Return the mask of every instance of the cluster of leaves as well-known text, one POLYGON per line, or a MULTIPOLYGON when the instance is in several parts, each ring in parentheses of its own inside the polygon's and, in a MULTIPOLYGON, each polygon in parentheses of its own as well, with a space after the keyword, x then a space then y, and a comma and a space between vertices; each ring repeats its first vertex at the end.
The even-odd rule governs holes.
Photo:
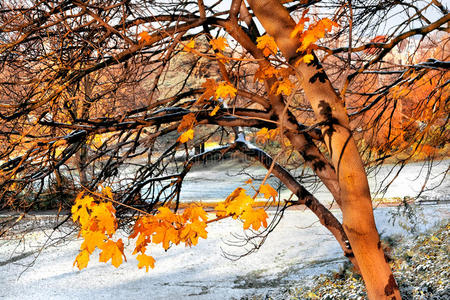
POLYGON ((306 25, 311 19, 305 15, 308 13, 308 9, 304 10, 300 19, 295 28, 291 33, 291 38, 298 37, 301 42, 301 46, 296 51, 304 54, 303 59, 304 62, 307 63, 311 62, 314 58, 311 52, 318 47, 315 44, 318 40, 324 37, 326 32, 331 32, 334 27, 338 27, 338 24, 328 18, 319 19, 315 18, 306 28, 306 25))
MULTIPOLYGON (((262 184, 253 197, 248 196, 243 188, 239 187, 230 194, 225 201, 216 206, 216 218, 208 221, 207 213, 201 206, 192 204, 181 213, 175 213, 166 207, 159 207, 156 214, 152 215, 147 213, 137 219, 129 238, 136 239, 135 248, 132 254, 137 256, 138 268, 154 268, 155 259, 146 253, 149 244, 161 244, 166 251, 172 246, 182 243, 189 247, 197 244, 199 238, 207 239, 207 223, 219 220, 228 217, 238 218, 243 221, 243 227, 246 231, 251 227, 255 230, 259 230, 262 226, 266 228, 268 215, 263 208, 254 208, 255 198, 260 193, 267 199, 276 199, 278 193, 270 185, 262 184)), ((97 247, 102 251, 99 257, 100 262, 107 262, 111 259, 112 265, 118 267, 126 258, 124 254, 124 244, 121 238, 114 242, 113 237, 117 229, 117 222, 113 205, 114 200, 110 187, 102 188, 101 193, 92 193, 88 195, 82 193, 78 195, 72 208, 72 220, 80 224, 80 230, 79 234, 84 240, 80 248, 80 252, 76 258, 74 263, 80 270, 87 267, 91 255, 97 247)))
MULTIPOLYGON (((447 224, 430 233, 418 236, 414 244, 410 243, 402 243, 393 246, 391 255, 393 259, 391 265, 393 269, 395 277, 399 286, 401 294, 404 299, 426 299, 441 300, 450 298, 450 279, 449 281, 450 268, 448 264, 449 258, 449 246, 448 242, 450 234, 450 224, 447 224)), ((347 271, 334 274, 322 275, 316 278, 316 284, 312 287, 298 289, 286 298, 301 299, 366 299, 366 294, 364 285, 360 277, 347 270, 347 271)))
MULTIPOLYGON (((247 195, 246 190, 240 187, 236 189, 227 197, 225 201, 218 204, 215 208, 217 217, 231 216, 235 219, 240 218, 244 223, 243 228, 248 230, 251 226, 254 230, 258 230, 262 226, 267 227, 267 220, 268 216, 266 212, 263 208, 254 208, 255 200, 256 196, 261 192, 266 200, 271 198, 276 199, 278 192, 269 185, 263 183, 253 197, 247 195)), ((250 185, 251 180, 248 181, 250 185)))
POLYGON ((74 263, 80 270, 86 267, 89 261, 90 256, 97 247, 102 251, 99 257, 100 262, 107 262, 111 259, 113 265, 117 267, 123 262, 122 257, 126 259, 123 251, 125 246, 120 238, 115 242, 112 238, 117 228, 117 221, 115 215, 115 209, 110 201, 113 197, 110 187, 105 187, 100 194, 86 195, 79 193, 71 210, 73 221, 80 224, 79 236, 83 237, 84 241, 80 248, 80 252, 76 258, 74 263))

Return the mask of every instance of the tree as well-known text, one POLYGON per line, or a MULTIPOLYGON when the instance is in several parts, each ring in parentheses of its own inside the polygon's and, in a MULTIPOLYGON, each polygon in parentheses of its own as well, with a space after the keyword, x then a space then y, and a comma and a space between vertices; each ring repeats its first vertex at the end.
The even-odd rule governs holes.
MULTIPOLYGON (((85 231, 86 250, 105 244, 103 260, 112 259, 114 266, 121 263, 122 241, 113 242, 108 236, 114 232, 116 217, 120 225, 134 222, 136 214, 145 214, 135 225, 161 224, 157 240, 165 246, 180 243, 180 233, 187 244, 203 236, 203 213, 192 206, 179 215, 166 209, 171 203, 177 211, 183 180, 193 164, 215 154, 222 156, 233 151, 244 153, 262 164, 290 190, 297 199, 283 202, 280 209, 302 204, 311 209, 336 238, 345 254, 362 274, 370 299, 400 299, 398 288, 383 252, 373 216, 371 198, 363 160, 374 166, 399 152, 408 153, 400 160, 403 165, 417 153, 436 154, 448 135, 448 36, 438 33, 448 31, 449 13, 439 1, 347 1, 288 1, 262 0, 209 2, 163 1, 11 1, 1 4, 0 61, 2 65, 0 92, 1 146, 1 207, 26 213, 42 200, 42 192, 55 177, 72 179, 71 190, 95 196, 79 196, 73 210, 74 219, 80 221, 95 217, 100 236, 85 231), (332 194, 343 214, 342 223, 306 189, 288 167, 293 159, 296 166, 303 164, 311 169, 332 194), (257 140, 276 140, 274 153, 268 153, 247 141, 256 131, 257 140), (190 150, 210 140, 219 141, 221 147, 192 156, 190 150), (406 105, 405 100, 417 88, 425 95, 406 105), (397 62, 395 53, 406 46, 409 57, 397 62), (427 42, 434 53, 422 55, 418 52, 427 42), (402 14, 401 22, 390 25, 392 13, 402 14), (175 155, 184 149, 184 162, 180 164, 175 155), (100 184, 113 188, 101 192, 95 192, 100 184), (390 31, 381 30, 386 23, 393 27, 390 31), (421 86, 429 81, 427 90, 421 86)), ((266 221, 262 210, 243 210, 251 201, 242 190, 235 190, 218 210, 229 216, 240 217, 256 230, 266 221), (238 199, 241 203, 232 209, 229 204, 238 199)), ((146 268, 154 263, 142 247, 139 259, 146 268)), ((82 252, 78 265, 86 263, 87 252, 82 252)), ((266 188, 264 183, 255 190, 263 195, 266 188)), ((7 221, 0 236, 12 225, 7 221)))

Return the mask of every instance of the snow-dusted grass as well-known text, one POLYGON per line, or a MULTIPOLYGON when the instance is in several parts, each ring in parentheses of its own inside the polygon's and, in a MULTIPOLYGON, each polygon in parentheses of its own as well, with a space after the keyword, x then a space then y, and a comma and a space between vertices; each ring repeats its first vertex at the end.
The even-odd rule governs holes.
MULTIPOLYGON (((223 251, 238 254, 246 253, 242 247, 231 247, 225 242, 237 240, 231 234, 242 234, 242 224, 237 221, 229 219, 208 225, 208 240, 201 240, 197 246, 188 249, 183 246, 173 247, 166 252, 159 246, 151 247, 148 252, 156 258, 156 268, 147 272, 137 269, 137 261, 131 254, 132 244, 128 245, 126 252, 128 261, 116 269, 111 264, 98 263, 98 253, 94 253, 87 269, 80 271, 71 266, 81 243, 74 235, 68 237, 61 243, 42 250, 32 267, 25 271, 25 267, 33 261, 50 231, 40 231, 0 240, 0 299, 129 299, 139 298, 152 299, 231 299, 257 295, 283 299, 287 292, 298 286, 306 286, 310 284, 313 276, 331 270, 337 270, 345 260, 337 243, 329 233, 317 222, 313 214, 299 210, 287 211, 284 218, 260 250, 237 261, 230 261, 223 257, 223 251)), ((397 208, 380 208, 375 211, 378 229, 386 235, 396 234, 407 235, 407 232, 397 225, 393 226, 389 223, 391 212, 397 208)), ((430 206, 423 209, 424 220, 428 220, 428 224, 422 224, 417 228, 424 231, 437 221, 449 218, 449 206, 430 206)), ((63 235, 60 232, 53 235, 63 235)), ((408 223, 400 218, 403 223, 408 223)))
MULTIPOLYGON (((414 240, 406 241, 397 236, 385 241, 385 247, 391 260, 391 264, 403 299, 432 300, 445 300, 450 299, 450 247, 449 243, 450 231, 450 223, 446 223, 438 228, 417 236, 414 240)), ((346 272, 332 273, 318 276, 314 286, 310 287, 300 286, 287 294, 284 298, 297 299, 325 299, 332 300, 363 299, 367 298, 361 277, 347 270, 346 272)))

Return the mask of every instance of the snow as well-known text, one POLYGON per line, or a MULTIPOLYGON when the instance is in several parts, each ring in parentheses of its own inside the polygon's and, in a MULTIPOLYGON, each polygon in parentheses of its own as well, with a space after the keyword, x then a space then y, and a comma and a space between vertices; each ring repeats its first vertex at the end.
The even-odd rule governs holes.
MULTIPOLYGON (((242 234, 242 225, 239 221, 228 219, 209 224, 207 229, 209 233, 207 240, 200 240, 198 245, 191 248, 180 246, 171 247, 166 253, 161 246, 150 247, 148 253, 156 258, 155 268, 146 273, 144 269, 137 269, 137 260, 131 254, 132 242, 125 238, 127 261, 116 269, 112 265, 98 262, 98 252, 94 253, 87 268, 81 271, 72 266, 81 242, 72 234, 61 243, 42 250, 31 268, 24 268, 33 261, 43 242, 48 239, 49 230, 33 232, 24 236, 0 240, 0 298, 5 299, 123 299, 128 298, 173 299, 236 299, 251 295, 270 295, 275 298, 294 284, 307 284, 312 276, 330 270, 337 270, 344 260, 342 253, 336 241, 317 221, 314 215, 308 211, 296 210, 289 210, 263 246, 255 253, 244 257, 237 261, 230 261, 223 256, 224 251, 228 253, 242 254, 246 251, 241 247, 230 247, 227 242, 236 241, 232 234, 242 234)), ((378 229, 386 235, 395 234, 407 235, 408 231, 397 224, 407 224, 406 219, 400 217, 394 227, 390 222, 390 215, 397 209, 384 207, 374 210, 378 229)), ((430 206, 422 206, 419 213, 427 223, 419 221, 419 229, 424 230, 432 226, 436 221, 449 220, 450 206, 430 206)), ((55 235, 64 235, 62 231, 55 235)))

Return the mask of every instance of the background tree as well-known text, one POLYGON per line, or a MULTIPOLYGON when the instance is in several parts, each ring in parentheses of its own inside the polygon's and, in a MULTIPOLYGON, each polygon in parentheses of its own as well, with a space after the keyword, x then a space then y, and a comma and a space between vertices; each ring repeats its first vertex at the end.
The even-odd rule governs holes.
MULTIPOLYGON (((213 154, 222 156, 233 151, 241 152, 260 162, 292 192, 295 197, 279 203, 280 212, 290 206, 303 204, 312 210, 336 238, 343 250, 364 278, 370 299, 400 298, 397 286, 384 256, 373 218, 372 205, 364 164, 373 167, 392 157, 402 164, 420 155, 429 158, 447 151, 448 129, 448 23, 450 18, 446 7, 438 1, 214 1, 14 1, 2 2, 0 12, 0 62, 1 174, 1 208, 20 212, 19 217, 46 200, 43 194, 55 181, 74 197, 79 190, 95 192, 99 185, 111 187, 114 193, 104 191, 104 197, 118 204, 114 215, 122 226, 134 221, 135 214, 155 214, 168 205, 178 208, 183 180, 194 164, 213 154), (329 190, 344 215, 342 223, 302 185, 303 178, 290 171, 303 165, 309 167, 329 190), (218 142, 221 147, 192 156, 190 150, 208 141, 218 142), (266 153, 248 142, 256 132, 257 144, 269 140, 273 147, 266 153), (184 151, 183 162, 176 159, 179 152, 184 151)), ((282 214, 278 215, 258 236, 266 236, 282 214)), ((12 219, 2 224, 1 236, 16 222, 12 219)), ((73 202, 59 201, 58 206, 68 208, 73 202)), ((194 216, 188 214, 184 218, 194 223, 194 216)), ((102 206, 105 211, 112 211, 109 206, 102 206)))

